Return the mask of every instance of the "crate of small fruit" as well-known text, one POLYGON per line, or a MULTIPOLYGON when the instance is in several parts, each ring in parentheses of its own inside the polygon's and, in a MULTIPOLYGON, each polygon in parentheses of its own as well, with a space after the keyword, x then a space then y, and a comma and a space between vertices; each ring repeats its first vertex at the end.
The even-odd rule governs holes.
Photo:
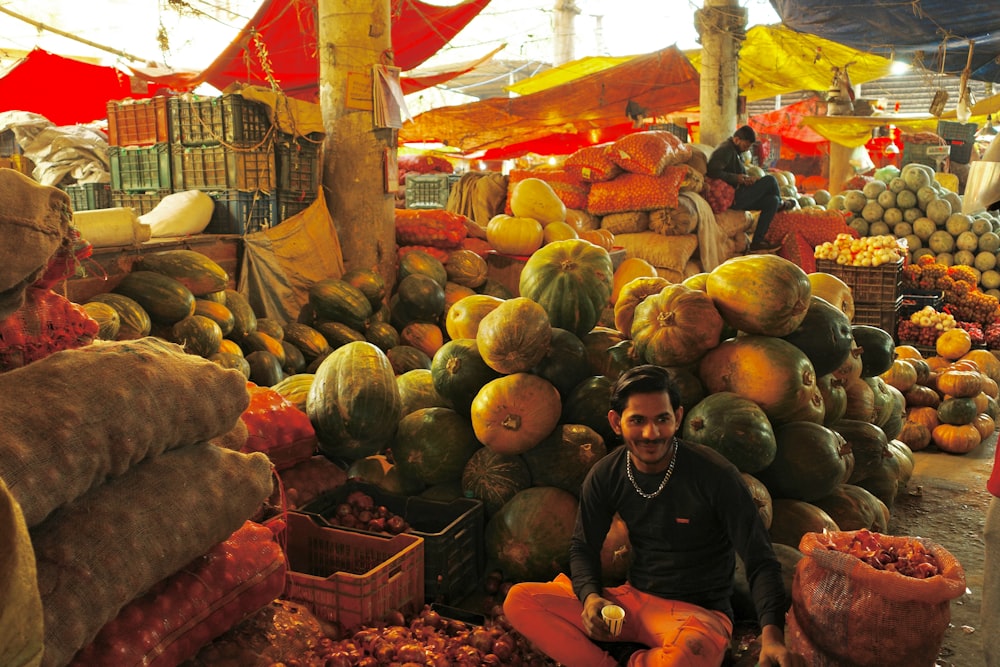
POLYGON ((855 303, 894 305, 899 295, 900 279, 905 251, 898 243, 897 239, 890 235, 855 238, 851 235, 841 233, 835 239, 816 246, 814 254, 818 271, 829 273, 839 278, 851 288, 855 303))
MULTIPOLYGON (((941 292, 943 302, 936 310, 953 318, 957 327, 965 329, 969 333, 974 345, 985 345, 991 349, 1000 349, 1000 301, 994 296, 984 293, 978 286, 978 277, 971 267, 960 265, 948 266, 935 262, 931 256, 925 256, 903 269, 903 292, 918 290, 932 290, 941 292)), ((913 335, 912 327, 907 327, 907 335, 913 335)), ((924 337, 929 338, 931 334, 924 331, 924 337)), ((902 328, 899 340, 904 340, 902 328)))

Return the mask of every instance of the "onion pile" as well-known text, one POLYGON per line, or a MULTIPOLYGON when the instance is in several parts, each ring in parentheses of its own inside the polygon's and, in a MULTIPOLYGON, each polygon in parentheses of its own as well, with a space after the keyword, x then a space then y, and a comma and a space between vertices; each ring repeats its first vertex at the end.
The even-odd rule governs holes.
POLYGON ((344 502, 338 505, 334 514, 326 518, 327 522, 334 526, 359 529, 374 532, 385 532, 391 534, 397 534, 408 531, 410 527, 403 517, 390 511, 383 505, 376 506, 373 497, 361 491, 353 491, 346 497, 344 502))

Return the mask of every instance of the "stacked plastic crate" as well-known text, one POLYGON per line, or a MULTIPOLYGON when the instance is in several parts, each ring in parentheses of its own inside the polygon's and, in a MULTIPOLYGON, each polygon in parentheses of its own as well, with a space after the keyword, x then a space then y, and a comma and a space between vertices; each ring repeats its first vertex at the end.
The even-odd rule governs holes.
POLYGON ((299 136, 278 132, 275 139, 275 154, 278 185, 276 200, 275 221, 280 222, 302 211, 315 201, 319 193, 321 180, 323 133, 315 133, 299 136))
MULTIPOLYGON (((110 172, 111 176, 111 205, 117 207, 133 207, 140 216, 153 209, 165 195, 172 192, 167 97, 158 96, 149 99, 112 101, 107 104, 110 172)), ((81 203, 89 206, 88 193, 83 191, 81 203)), ((96 190, 92 199, 94 204, 100 203, 96 190)))
POLYGON ((265 229, 276 223, 276 196, 277 184, 273 130, 265 106, 236 95, 223 95, 219 97, 176 97, 169 100, 169 134, 174 191, 203 190, 216 201, 215 212, 205 233, 243 234, 265 229))
POLYGON ((31 160, 24 156, 13 130, 0 131, 0 168, 9 168, 31 177, 34 166, 31 160))

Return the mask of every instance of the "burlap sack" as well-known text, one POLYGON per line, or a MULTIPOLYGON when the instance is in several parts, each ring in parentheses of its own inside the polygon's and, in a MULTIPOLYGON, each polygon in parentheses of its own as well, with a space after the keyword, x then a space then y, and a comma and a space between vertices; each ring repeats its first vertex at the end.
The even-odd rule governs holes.
POLYGON ((8 491, 4 481, 0 477, 0 665, 7 667, 33 667, 41 663, 43 644, 43 627, 42 606, 36 579, 35 559, 30 538, 20 508, 8 491))
POLYGON ((600 227, 609 231, 615 234, 643 232, 650 228, 650 215, 644 211, 631 211, 629 212, 609 214, 601 218, 600 227))
POLYGON ((29 528, 38 524, 55 509, 69 503, 108 478, 121 475, 138 462, 173 448, 207 440, 231 430, 250 401, 243 374, 224 368, 204 358, 184 353, 181 347, 152 337, 133 341, 99 342, 80 349, 62 351, 22 368, 0 375, 0 395, 17 398, 0 403, 0 479, 4 479, 21 507, 29 528))
POLYGON ((43 185, 14 170, 0 168, 0 236, 3 240, 0 250, 0 319, 4 319, 21 305, 24 289, 42 274, 50 259, 63 244, 68 242, 69 227, 72 217, 69 195, 59 189, 43 185))
POLYGON ((37 561, 38 585, 44 611, 45 647, 42 667, 65 666, 124 606, 228 537, 254 514, 271 492, 271 465, 265 454, 244 455, 203 443, 186 446, 141 462, 123 475, 102 484, 30 531, 37 561))
POLYGON ((689 166, 704 176, 707 172, 707 163, 712 151, 711 147, 700 144, 688 144, 691 150, 691 154, 686 163, 689 166))
POLYGON ((689 234, 693 233, 697 228, 699 219, 697 211, 689 199, 679 198, 677 207, 653 210, 649 215, 649 230, 666 236, 689 234))
POLYGON ((674 283, 683 280, 685 267, 697 249, 698 240, 696 235, 664 236, 655 232, 648 231, 639 233, 616 235, 615 242, 626 250, 626 257, 635 257, 645 260, 658 269, 668 269, 673 272, 672 277, 680 276, 680 280, 673 280, 674 283))

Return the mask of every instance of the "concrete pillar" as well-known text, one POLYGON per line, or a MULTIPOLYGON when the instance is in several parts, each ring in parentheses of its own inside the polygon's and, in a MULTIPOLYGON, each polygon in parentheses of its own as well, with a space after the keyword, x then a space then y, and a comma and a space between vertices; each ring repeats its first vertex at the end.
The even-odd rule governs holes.
POLYGON ((736 0, 705 0, 703 8, 695 12, 695 25, 699 33, 702 46, 702 64, 700 80, 700 142, 713 147, 731 135, 737 126, 737 101, 739 94, 739 67, 738 54, 745 37, 747 19, 746 10, 738 5, 736 0))

